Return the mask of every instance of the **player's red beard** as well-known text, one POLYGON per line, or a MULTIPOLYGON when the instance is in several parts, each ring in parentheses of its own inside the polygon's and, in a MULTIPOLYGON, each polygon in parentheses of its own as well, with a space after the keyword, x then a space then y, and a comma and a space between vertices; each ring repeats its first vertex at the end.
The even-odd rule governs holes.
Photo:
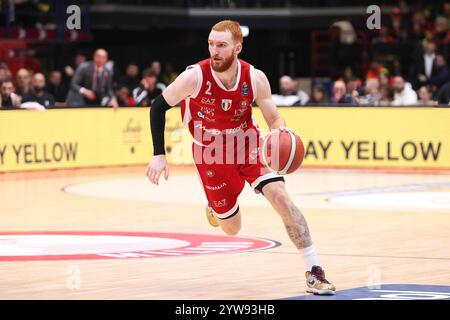
POLYGON ((217 56, 211 57, 211 66, 214 71, 219 72, 223 72, 230 68, 234 60, 234 57, 233 52, 230 56, 221 60, 217 60, 213 59, 218 57, 215 57, 217 56))

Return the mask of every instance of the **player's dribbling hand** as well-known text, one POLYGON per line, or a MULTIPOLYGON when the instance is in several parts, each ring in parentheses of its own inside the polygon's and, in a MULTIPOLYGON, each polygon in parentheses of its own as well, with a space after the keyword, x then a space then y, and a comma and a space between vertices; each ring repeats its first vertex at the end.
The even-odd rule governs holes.
POLYGON ((165 155, 157 155, 152 158, 146 169, 146 174, 150 181, 154 184, 158 185, 159 183, 159 179, 162 172, 164 171, 164 176, 165 180, 167 180, 169 176, 169 169, 166 157, 165 155))

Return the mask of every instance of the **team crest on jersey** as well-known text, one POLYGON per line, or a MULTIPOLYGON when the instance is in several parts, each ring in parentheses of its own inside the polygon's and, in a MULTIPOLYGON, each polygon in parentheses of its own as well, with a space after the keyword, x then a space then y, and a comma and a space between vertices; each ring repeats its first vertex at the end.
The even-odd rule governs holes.
POLYGON ((249 94, 249 88, 247 83, 245 81, 242 85, 241 92, 243 96, 248 96, 249 94))
POLYGON ((246 108, 248 106, 248 102, 247 100, 243 100, 239 102, 240 107, 242 108, 246 108))
POLYGON ((224 111, 228 111, 231 108, 232 104, 232 100, 230 99, 222 99, 221 106, 224 111))

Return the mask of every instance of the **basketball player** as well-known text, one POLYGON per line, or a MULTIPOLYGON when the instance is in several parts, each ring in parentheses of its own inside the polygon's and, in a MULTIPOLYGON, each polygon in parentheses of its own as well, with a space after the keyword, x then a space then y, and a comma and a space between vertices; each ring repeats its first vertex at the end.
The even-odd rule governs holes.
MULTIPOLYGON (((243 60, 237 58, 242 49, 243 37, 238 22, 225 20, 213 26, 208 39, 210 58, 189 67, 154 100, 150 112, 150 123, 154 149, 154 156, 147 167, 146 174, 152 183, 157 185, 162 171, 167 181, 169 174, 164 145, 165 113, 168 109, 180 103, 183 120, 194 137, 193 150, 196 168, 208 201, 207 210, 208 221, 214 226, 220 226, 227 235, 236 235, 241 227, 241 215, 237 201, 246 181, 250 184, 257 193, 261 193, 278 213, 283 221, 290 238, 303 256, 307 269, 305 273, 308 292, 321 295, 334 294, 336 289, 325 277, 324 271, 318 264, 316 253, 305 218, 292 201, 286 190, 283 177, 272 172, 262 164, 256 149, 245 143, 244 147, 224 143, 222 137, 231 134, 243 135, 254 132, 258 140, 262 138, 253 119, 251 105, 254 101, 261 110, 267 124, 271 130, 285 130, 285 121, 281 118, 271 97, 271 89, 267 78, 264 73, 243 60), (244 152, 244 161, 220 162, 205 161, 204 156, 210 146, 208 136, 223 144, 225 154, 230 155, 229 146, 238 148, 231 151, 233 160, 244 152)), ((220 150, 215 143, 215 151, 220 150)))

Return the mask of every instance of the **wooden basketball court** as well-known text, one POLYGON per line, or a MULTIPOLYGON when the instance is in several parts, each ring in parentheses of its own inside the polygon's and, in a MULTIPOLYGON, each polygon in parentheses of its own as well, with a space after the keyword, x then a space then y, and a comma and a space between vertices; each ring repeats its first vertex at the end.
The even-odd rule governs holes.
MULTIPOLYGON (((189 166, 171 166, 171 176, 158 187, 152 185, 144 175, 145 166, 131 167, 84 169, 0 174, 0 210, 1 216, 0 239, 0 299, 277 299, 306 295, 303 260, 288 238, 281 220, 260 195, 255 195, 247 186, 239 201, 243 215, 243 228, 238 236, 273 240, 281 244, 268 249, 229 253, 177 255, 162 257, 136 257, 104 259, 39 260, 1 259, 10 256, 31 255, 24 246, 31 241, 19 237, 12 240, 3 235, 9 232, 25 235, 36 231, 49 232, 124 232, 223 235, 221 230, 210 227, 204 215, 205 201, 193 169, 189 166)), ((352 288, 392 284, 450 285, 450 171, 420 172, 317 169, 302 169, 287 177, 287 188, 308 220, 320 263, 339 291, 352 288)), ((75 254, 77 247, 64 249, 75 254)))

